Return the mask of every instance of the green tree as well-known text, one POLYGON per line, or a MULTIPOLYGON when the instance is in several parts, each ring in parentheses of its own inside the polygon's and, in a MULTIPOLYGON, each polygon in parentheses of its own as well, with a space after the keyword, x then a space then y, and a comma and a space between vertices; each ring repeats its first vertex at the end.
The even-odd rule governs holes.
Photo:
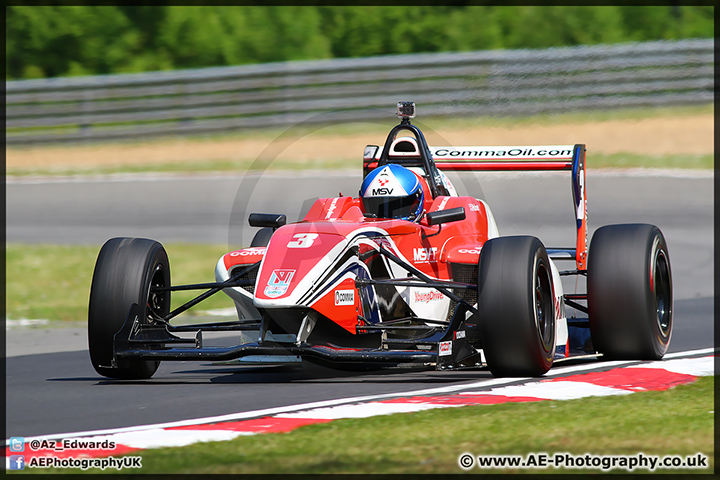
POLYGON ((477 6, 462 2, 454 5, 372 6, 109 6, 86 5, 68 6, 11 6, 6 8, 6 78, 30 78, 146 71, 297 60, 445 51, 478 50, 504 48, 541 48, 558 46, 714 36, 714 7, 710 6, 567 6, 477 6))
POLYGON ((383 13, 383 7, 344 6, 346 7, 321 7, 322 29, 323 34, 330 42, 331 53, 333 57, 358 57, 385 54, 383 36, 387 36, 387 31, 382 28, 382 21, 380 17, 383 13))
POLYGON ((120 71, 127 72, 137 72, 173 69, 173 60, 165 49, 160 45, 160 34, 167 12, 167 7, 149 6, 124 5, 119 7, 130 23, 130 28, 136 32, 139 38, 139 50, 127 60, 120 71))
POLYGON ((701 38, 714 37, 714 6, 681 6, 678 8, 679 38, 701 38))
POLYGON ((329 40, 333 57, 362 57, 362 56, 442 51, 458 48, 469 43, 457 35, 457 27, 449 19, 465 7, 425 6, 404 7, 400 6, 344 6, 342 7, 319 7, 322 20, 322 34, 329 40))
POLYGON ((623 41, 622 19, 618 7, 612 6, 513 6, 511 7, 498 7, 497 16, 503 38, 503 47, 508 48, 542 48, 583 44, 614 43, 623 41))
POLYGON ((454 50, 461 51, 494 49, 501 48, 503 44, 502 33, 497 17, 498 9, 507 7, 472 6, 465 8, 453 9, 445 22, 448 30, 448 50, 454 50))
POLYGON ((174 6, 169 8, 160 29, 160 48, 167 51, 176 68, 185 68, 319 58, 327 58, 330 54, 328 42, 320 34, 319 28, 320 20, 317 10, 313 7, 198 7, 174 6))
POLYGON ((221 39, 225 38, 227 34, 223 20, 216 7, 210 7, 189 6, 187 7, 169 7, 159 30, 158 48, 166 52, 172 63, 172 68, 192 68, 225 64, 221 39))
POLYGON ((672 7, 667 5, 665 6, 627 6, 621 9, 622 21, 625 32, 625 39, 631 41, 641 41, 656 40, 678 38, 679 34, 679 23, 672 7))
POLYGON ((117 71, 127 64, 139 46, 139 37, 119 8, 112 6, 11 6, 6 11, 6 37, 8 41, 6 47, 6 57, 7 75, 11 77, 49 77, 67 75, 105 74, 117 71))

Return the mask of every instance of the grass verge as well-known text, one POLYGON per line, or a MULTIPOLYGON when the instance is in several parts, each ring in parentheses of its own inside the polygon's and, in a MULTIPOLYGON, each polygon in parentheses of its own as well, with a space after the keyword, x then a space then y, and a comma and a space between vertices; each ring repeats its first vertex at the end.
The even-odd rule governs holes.
MULTIPOLYGON (((427 126, 435 130, 472 127, 476 126, 491 127, 509 127, 556 124, 569 124, 599 122, 618 120, 639 120, 660 117, 690 116, 714 112, 714 103, 696 105, 684 105, 649 107, 638 107, 607 109, 590 109, 574 111, 547 112, 529 115, 425 116, 421 114, 412 122, 422 127, 427 126)), ((293 131, 302 136, 310 134, 325 136, 345 135, 358 133, 387 134, 388 130, 397 124, 396 118, 390 114, 386 120, 375 120, 330 124, 297 125, 292 127, 293 131)), ((266 127, 268 128, 242 129, 228 133, 186 135, 187 140, 202 142, 210 142, 227 139, 254 139, 259 138, 274 139, 288 131, 288 127, 266 127)), ((123 144, 153 145, 164 142, 167 138, 160 137, 153 139, 130 140, 122 142, 107 142, 108 146, 118 143, 123 144)), ((22 149, 27 147, 18 146, 13 148, 22 149)))
MULTIPOLYGON (((159 163, 151 165, 104 166, 59 168, 9 169, 8 175, 17 177, 40 176, 106 175, 125 173, 171 173, 176 174, 221 173, 230 173, 242 174, 248 172, 263 172, 319 170, 345 170, 350 169, 361 170, 361 160, 353 161, 344 158, 334 159, 293 160, 277 159, 270 163, 231 159, 196 162, 168 163, 159 163)), ((614 154, 600 154, 594 153, 588 156, 588 168, 647 168, 670 169, 714 169, 714 156, 710 154, 704 155, 645 155, 624 153, 614 154)))
POLYGON ((650 155, 628 154, 625 153, 621 154, 596 154, 588 155, 587 166, 588 169, 600 168, 644 168, 667 169, 705 169, 709 170, 714 168, 714 157, 712 154, 702 155, 666 155, 656 156, 650 155))
MULTIPOLYGON (((359 153, 364 142, 380 143, 395 122, 389 120, 332 125, 294 126, 289 129, 249 129, 229 134, 161 138, 138 141, 61 145, 38 147, 11 147, 6 150, 7 176, 90 175, 136 172, 174 173, 241 172, 256 170, 272 170, 337 169, 360 168, 359 153), (255 165, 257 158, 274 159, 269 165, 255 165), (344 142, 352 140, 354 147, 350 149, 344 142)), ((674 122, 683 118, 711 114, 714 106, 708 105, 550 113, 529 116, 429 117, 419 119, 416 123, 428 132, 431 144, 433 132, 447 133, 494 127, 502 129, 518 129, 518 141, 522 142, 524 128, 564 125, 573 128, 579 126, 591 130, 605 122, 630 121, 649 119, 664 119, 674 122)), ((624 153, 599 155, 592 150, 589 160, 591 168, 615 167, 674 168, 713 168, 712 153, 686 155, 651 155, 640 149, 624 153)), ((636 144, 640 148, 646 139, 640 138, 636 144)))
MULTIPOLYGON (((348 473, 436 473, 464 473, 457 463, 460 454, 487 455, 525 455, 529 453, 569 453, 575 455, 634 455, 640 453, 662 457, 669 455, 690 456, 700 453, 708 457, 709 469, 663 469, 655 473, 712 473, 714 468, 714 377, 704 377, 692 384, 679 386, 666 391, 635 393, 627 396, 597 397, 566 401, 551 401, 451 408, 360 419, 347 419, 303 427, 289 433, 256 435, 224 442, 202 443, 184 447, 142 451, 142 473, 242 474, 261 473, 287 474, 348 473)), ((469 473, 597 473, 599 469, 516 468, 495 470, 474 468, 469 473)), ((637 469, 632 473, 648 473, 649 470, 637 469)), ((611 473, 628 473, 617 469, 611 473)))
POLYGON ((355 169, 360 172, 362 166, 361 159, 351 163, 346 159, 328 160, 330 159, 302 160, 295 161, 284 159, 275 160, 269 163, 260 161, 225 159, 193 162, 171 163, 157 163, 149 165, 104 166, 45 168, 9 169, 7 175, 17 177, 40 176, 104 175, 135 173, 168 173, 179 174, 228 173, 243 174, 247 172, 264 172, 318 170, 328 170, 355 169))
MULTIPOLYGON (((6 319, 44 319, 63 322, 86 321, 87 311, 92 275, 100 246, 77 246, 18 244, 6 244, 6 319)), ((165 246, 169 257, 173 284, 213 282, 215 265, 220 257, 228 251, 226 246, 173 243, 165 246)), ((183 315, 202 310, 233 307, 233 303, 226 295, 219 293, 183 315)), ((193 292, 174 292, 171 304, 175 307, 193 298, 193 292)))

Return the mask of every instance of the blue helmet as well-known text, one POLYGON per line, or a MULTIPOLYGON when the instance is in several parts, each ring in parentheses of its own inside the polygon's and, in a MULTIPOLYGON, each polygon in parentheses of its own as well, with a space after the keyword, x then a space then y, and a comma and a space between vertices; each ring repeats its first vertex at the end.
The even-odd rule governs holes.
POLYGON ((360 189, 360 196, 366 213, 374 215, 379 218, 391 218, 408 220, 412 221, 417 219, 423 211, 423 190, 419 178, 411 171, 401 165, 389 164, 372 170, 365 178, 360 189))

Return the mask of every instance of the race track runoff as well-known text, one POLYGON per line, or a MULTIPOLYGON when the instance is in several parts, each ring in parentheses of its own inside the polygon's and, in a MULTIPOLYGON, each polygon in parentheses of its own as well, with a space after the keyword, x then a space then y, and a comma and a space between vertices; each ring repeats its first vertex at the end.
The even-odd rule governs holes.
MULTIPOLYGON (((152 380, 140 382, 113 382, 96 375, 88 361, 83 331, 53 335, 50 328, 41 354, 33 354, 35 343, 26 335, 8 334, 8 341, 17 341, 7 365, 7 434, 26 436, 128 426, 253 410, 275 406, 353 396, 413 390, 429 386, 475 381, 490 375, 486 372, 461 372, 409 371, 371 374, 343 373, 317 367, 302 371, 272 368, 222 367, 195 362, 164 362, 152 380)), ((176 241, 225 244, 229 249, 249 244, 254 229, 246 225, 250 212, 286 213, 290 222, 296 220, 318 196, 356 195, 361 181, 359 172, 274 174, 248 178, 238 175, 165 176, 139 175, 91 178, 7 180, 7 242, 101 245, 113 236, 143 236, 165 243, 176 241)), ((710 347, 713 342, 713 172, 670 174, 660 172, 614 173, 589 171, 587 177, 590 236, 596 227, 611 223, 643 222, 658 225, 667 238, 673 271, 675 296, 675 328, 671 352, 710 347)), ((461 194, 468 193, 489 201, 501 234, 533 234, 549 247, 574 245, 574 219, 568 173, 547 174, 489 174, 452 177, 461 194)))
MULTIPOLYGON (((228 245, 228 249, 249 245, 255 230, 246 223, 250 212, 285 213, 290 223, 309 210, 315 198, 342 195, 357 196, 361 180, 360 168, 355 172, 302 172, 242 176, 229 174, 188 176, 143 174, 90 177, 7 180, 7 242, 96 245, 98 250, 107 239, 117 236, 131 236, 151 238, 164 243, 177 241, 228 245)), ((587 177, 589 239, 596 228, 611 223, 651 223, 660 227, 667 239, 675 282, 675 298, 699 298, 713 295, 713 172, 608 172, 588 170, 587 177)), ((450 176, 459 192, 485 199, 492 209, 501 235, 528 234, 538 236, 547 247, 574 246, 574 213, 568 172, 547 173, 473 173, 450 176)))

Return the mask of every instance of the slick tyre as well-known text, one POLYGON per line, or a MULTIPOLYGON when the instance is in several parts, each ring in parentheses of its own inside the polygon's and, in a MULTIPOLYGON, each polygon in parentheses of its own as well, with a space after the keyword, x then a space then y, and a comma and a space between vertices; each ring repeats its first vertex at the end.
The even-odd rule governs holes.
POLYGON ((253 238, 251 242, 250 247, 265 247, 269 244, 270 239, 274 232, 272 228, 265 227, 257 231, 253 238))
POLYGON ((163 316, 170 311, 170 292, 150 293, 151 286, 170 286, 170 271, 168 257, 161 244, 153 240, 138 238, 114 238, 107 241, 100 250, 93 275, 89 302, 88 325, 88 337, 89 351, 92 364, 97 373, 107 377, 121 379, 148 379, 156 372, 160 362, 135 359, 119 359, 113 362, 114 336, 124 326, 133 303, 139 305, 139 320, 144 323, 150 322, 150 312, 163 316))
POLYGON ((555 347, 555 318, 551 267, 545 248, 538 238, 528 236, 495 237, 484 244, 478 262, 478 321, 482 339, 482 346, 488 367, 494 376, 539 376, 547 372, 553 363, 555 347))
POLYGON ((611 359, 656 360, 662 358, 668 348, 672 333, 673 321, 673 297, 671 268, 666 242, 662 233, 656 226, 645 224, 623 224, 600 227, 593 235, 589 250, 587 275, 589 320, 592 340, 595 349, 611 359))

